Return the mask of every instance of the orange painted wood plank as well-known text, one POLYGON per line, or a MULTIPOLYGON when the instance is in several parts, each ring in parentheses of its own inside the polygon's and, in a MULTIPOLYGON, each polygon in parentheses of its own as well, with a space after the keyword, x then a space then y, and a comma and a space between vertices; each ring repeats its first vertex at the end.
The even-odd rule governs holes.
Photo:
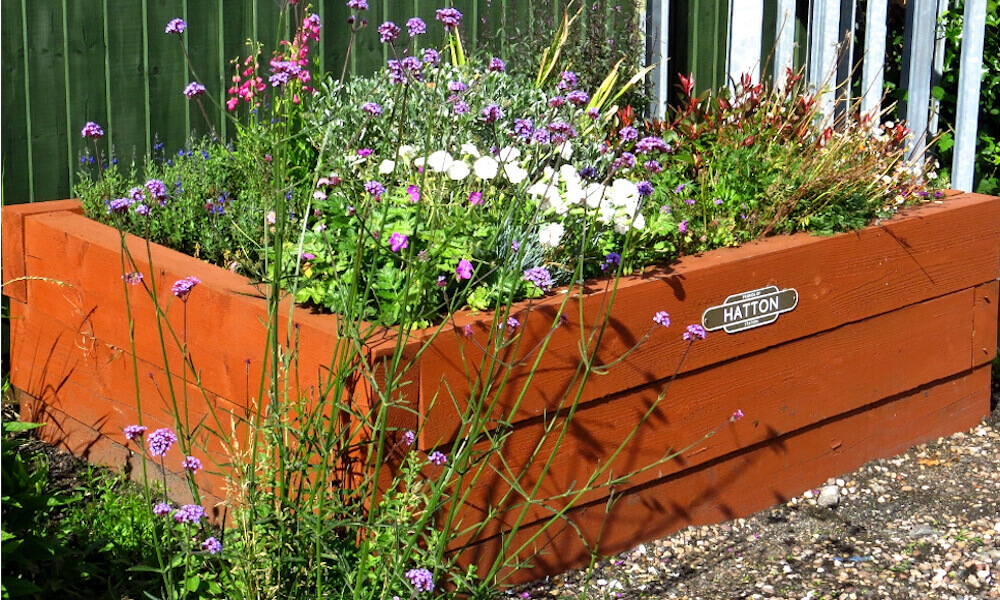
POLYGON ((976 365, 992 360, 997 354, 998 336, 1000 332, 998 325, 998 318, 1000 302, 1000 281, 995 281, 977 287, 973 312, 972 364, 976 365))
MULTIPOLYGON (((617 553, 690 525, 702 525, 744 516, 785 501, 831 478, 852 471, 870 460, 899 454, 911 446, 972 427, 989 411, 990 365, 984 365, 863 409, 846 414, 812 427, 761 443, 675 476, 660 479, 618 496, 609 514, 604 500, 572 510, 568 516, 583 533, 588 544, 597 545, 602 556, 617 553)), ((590 555, 572 528, 558 525, 537 540, 537 548, 545 548, 544 553, 532 559, 533 566, 510 575, 510 582, 524 582, 588 563, 590 555)), ((461 562, 486 566, 500 549, 498 537, 463 550, 461 562)), ((516 548, 538 530, 529 526, 514 536, 510 549, 516 548)), ((736 424, 737 430, 753 426, 746 420, 736 424)))
POLYGON ((28 302, 27 287, 25 281, 13 281, 25 276, 27 272, 25 267, 24 220, 26 216, 50 212, 71 212, 82 215, 83 211, 82 204, 77 200, 62 200, 64 201, 44 202, 4 206, 2 219, 0 223, 2 230, 2 274, 0 274, 0 281, 4 282, 3 294, 21 302, 28 302))
MULTIPOLYGON (((675 364, 672 358, 684 352, 681 334, 687 324, 700 322, 703 311, 722 303, 730 295, 771 285, 798 290, 798 308, 779 317, 776 323, 737 334, 711 333, 706 341, 693 347, 683 368, 693 370, 945 294, 995 280, 1000 266, 1000 199, 971 194, 949 198, 945 203, 925 205, 866 230, 823 237, 802 234, 770 238, 737 248, 728 248, 682 259, 665 269, 652 269, 639 276, 624 278, 619 286, 609 327, 595 362, 607 363, 621 356, 652 328, 652 316, 661 309, 669 312, 676 327, 652 333, 651 339, 605 376, 590 378, 581 400, 586 402, 670 376, 675 364)), ((476 330, 476 343, 456 333, 443 332, 421 362, 421 413, 427 416, 422 444, 426 447, 440 439, 455 439, 458 418, 449 390, 464 407, 470 385, 463 364, 479 365, 484 354, 475 345, 484 343, 486 327, 476 330)), ((514 371, 493 418, 509 415, 514 422, 539 416, 568 389, 579 360, 578 301, 583 303, 584 323, 592 323, 604 299, 601 282, 591 284, 585 297, 571 300, 568 312, 570 323, 553 333, 545 358, 531 382, 531 391, 512 416, 509 411, 526 382, 526 367, 514 371)), ((554 317, 537 309, 529 317, 515 311, 525 325, 523 348, 532 348, 550 327, 554 317)), ((557 297, 533 304, 550 310, 561 299, 557 297)), ((459 329, 471 319, 460 315, 456 320, 459 329)))

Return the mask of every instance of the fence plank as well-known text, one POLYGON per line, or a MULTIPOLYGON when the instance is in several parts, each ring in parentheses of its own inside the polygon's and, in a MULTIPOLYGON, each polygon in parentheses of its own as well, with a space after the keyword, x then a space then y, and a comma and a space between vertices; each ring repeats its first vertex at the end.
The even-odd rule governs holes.
POLYGON ((972 191, 973 186, 980 91, 982 75, 986 15, 986 0, 966 0, 964 17, 963 38, 956 121, 955 143, 952 170, 952 184, 955 188, 972 191))
MULTIPOLYGON (((157 2, 148 4, 147 12, 145 45, 147 55, 150 132, 151 137, 163 142, 166 148, 177 148, 184 145, 193 121, 190 103, 183 95, 183 88, 195 78, 189 75, 182 44, 186 44, 191 50, 195 50, 190 41, 193 30, 204 28, 203 18, 208 17, 212 10, 198 11, 194 27, 190 27, 180 36, 165 33, 165 27, 172 18, 183 18, 183 12, 172 2, 170 6, 157 2)), ((200 48, 195 52, 188 51, 195 56, 205 53, 200 48)), ((150 152, 151 144, 141 148, 141 152, 150 152)), ((199 110, 198 122, 204 122, 199 110)))
MULTIPOLYGON (((944 13, 948 10, 949 0, 938 0, 933 57, 933 67, 931 75, 931 90, 940 84, 943 73, 946 42, 943 21, 944 13)), ((930 102, 930 120, 928 128, 929 135, 932 139, 939 131, 939 123, 940 101, 932 95, 930 102)))
POLYGON ((30 39, 27 49, 31 75, 27 77, 30 97, 30 117, 32 126, 29 141, 32 147, 33 189, 32 199, 37 200, 69 197, 69 184, 66 174, 65 162, 68 150, 69 138, 66 126, 66 104, 67 92, 65 88, 62 19, 58 5, 27 2, 25 16, 30 39))
POLYGON ((4 111, 4 120, 2 150, 4 165, 2 186, 4 203, 9 204, 31 201, 32 168, 30 159, 31 155, 30 104, 27 97, 28 92, 27 81, 30 71, 26 50, 26 31, 22 6, 24 1, 9 1, 0 3, 0 13, 6 33, 0 39, 3 55, 7 57, 0 65, 3 79, 2 94, 2 104, 4 111))
POLYGON ((729 32, 727 56, 727 72, 730 84, 739 82, 743 74, 750 74, 752 81, 759 82, 761 72, 760 63, 762 34, 764 15, 764 0, 730 0, 729 9, 729 32))
POLYGON ((835 99, 835 82, 838 52, 840 21, 840 0, 813 0, 809 37, 809 62, 807 72, 809 84, 816 89, 821 115, 830 116, 834 113, 835 99))
POLYGON ((663 118, 669 91, 669 66, 668 62, 669 54, 670 0, 655 0, 651 3, 650 10, 649 29, 647 33, 647 46, 648 64, 656 64, 650 75, 651 79, 651 102, 649 108, 650 114, 656 118, 663 118))
POLYGON ((881 112, 881 103, 884 92, 884 76, 887 23, 888 0, 868 0, 867 5, 862 80, 861 110, 863 114, 875 116, 881 112))
POLYGON ((930 96, 930 84, 933 56, 936 9, 936 0, 913 0, 907 4, 906 31, 904 37, 904 43, 901 87, 907 90, 907 97, 904 103, 905 108, 904 112, 912 137, 907 143, 912 159, 922 160, 921 155, 926 147, 930 96))
POLYGON ((778 0, 773 63, 773 74, 776 85, 783 86, 787 69, 794 68, 795 31, 796 20, 795 15, 796 4, 795 0, 778 0))

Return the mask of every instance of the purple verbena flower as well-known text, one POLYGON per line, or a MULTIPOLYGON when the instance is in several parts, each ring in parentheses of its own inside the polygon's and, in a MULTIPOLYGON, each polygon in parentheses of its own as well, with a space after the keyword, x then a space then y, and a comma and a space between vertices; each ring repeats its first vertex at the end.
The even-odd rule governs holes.
POLYGON ((644 168, 649 172, 655 174, 662 172, 663 168, 659 162, 655 160, 649 160, 644 163, 644 168))
POLYGON ((368 10, 369 6, 367 0, 347 0, 347 7, 356 10, 368 10))
POLYGON ((621 140, 626 141, 633 141, 638 139, 638 133, 634 127, 630 126, 627 126, 622 128, 619 132, 619 136, 621 140))
POLYGON ((670 148, 661 138, 653 136, 647 136, 637 142, 635 146, 635 151, 640 154, 647 154, 656 150, 665 152, 670 148))
MULTIPOLYGON (((513 317, 509 317, 506 322, 506 326, 508 331, 512 332, 516 330, 520 325, 519 320, 513 317)), ((503 328, 503 325, 500 326, 503 328)))
POLYGON ((525 270, 523 274, 523 279, 533 284, 544 291, 550 290, 554 284, 550 272, 545 268, 540 266, 525 270))
POLYGON ((206 89, 204 86, 197 82, 191 82, 184 88, 183 93, 188 99, 192 99, 205 93, 206 89))
POLYGON ((582 106, 586 104, 590 99, 588 94, 580 90, 576 90, 571 92, 566 95, 566 100, 572 104, 576 106, 582 106))
POLYGON ((686 330, 682 337, 684 341, 692 342, 696 340, 704 340, 707 334, 704 328, 701 325, 693 324, 687 326, 686 330))
POLYGON ((465 259, 461 259, 458 264, 455 271, 457 276, 459 280, 467 280, 472 278, 473 272, 473 268, 471 262, 465 259))
POLYGON ((162 517, 168 515, 173 510, 170 504, 162 502, 155 505, 152 510, 153 514, 157 516, 162 517))
POLYGON ((424 63, 433 66, 437 66, 440 62, 440 55, 438 51, 432 48, 424 49, 423 57, 422 59, 424 63))
POLYGON ((148 216, 150 212, 150 208, 146 205, 141 203, 136 205, 134 211, 141 216, 148 216))
POLYGON ((186 22, 179 18, 175 18, 168 22, 165 28, 165 34, 174 34, 178 35, 182 34, 185 30, 187 26, 186 22))
POLYGON ((387 70, 390 82, 396 84, 401 84, 406 82, 406 74, 401 62, 395 59, 391 59, 387 61, 387 70))
POLYGON ((459 100, 453 104, 453 110, 454 114, 458 115, 467 114, 470 110, 469 104, 463 101, 459 100))
POLYGON ((382 115, 383 111, 382 107, 378 104, 374 102, 366 102, 361 107, 364 112, 372 116, 377 116, 382 115))
POLYGON ((151 456, 162 456, 171 448, 173 444, 177 442, 177 436, 170 428, 160 428, 149 435, 148 440, 149 451, 151 456))
POLYGON ((692 206, 696 204, 696 200, 692 199, 693 198, 689 198, 682 201, 685 205, 692 206))
POLYGON ((685 218, 678 226, 678 232, 681 233, 686 233, 688 230, 688 226, 687 221, 685 218))
POLYGON ((548 100, 548 104, 550 107, 557 108, 562 107, 565 103, 566 99, 562 96, 557 95, 552 97, 548 100))
POLYGON ((449 91, 454 93, 458 93, 463 92, 467 90, 467 85, 461 81, 450 81, 447 86, 449 91))
POLYGON ((109 213, 121 213, 127 210, 128 208, 134 202, 129 198, 117 198, 110 201, 107 206, 109 213))
POLYGON ((222 546, 221 542, 214 537, 208 537, 202 544, 203 549, 214 555, 222 551, 222 546))
POLYGON ((81 132, 82 137, 96 139, 103 138, 104 132, 100 125, 93 122, 87 122, 81 132))
POLYGON ((369 181, 364 184, 364 189, 370 194, 376 198, 380 198, 386 192, 386 188, 378 182, 373 180, 374 181, 369 181))
POLYGON ((380 41, 383 43, 387 43, 395 40, 401 31, 399 27, 390 21, 386 21, 377 28, 377 30, 380 36, 380 41))
POLYGON ((515 119, 514 128, 514 133, 525 140, 529 138, 534 130, 532 121, 529 119, 519 118, 521 119, 515 119))
POLYGON ((414 37, 426 33, 426 25, 424 21, 418 17, 414 17, 407 20, 406 26, 410 37, 414 37))
POLYGON ((195 472, 200 471, 203 467, 201 461, 197 458, 193 456, 186 456, 182 463, 182 468, 188 471, 195 472))
POLYGON ((409 244, 409 238, 404 234, 395 231, 390 237, 389 243, 391 251, 395 252, 399 252, 407 248, 409 244))
POLYGON ((609 252, 606 256, 604 261, 601 266, 601 270, 606 270, 612 266, 618 266, 621 262, 621 254, 614 252, 609 252))
POLYGON ((173 294, 179 298, 186 301, 187 297, 194 287, 201 283, 199 279, 190 275, 175 282, 172 287, 173 294))
POLYGON ((173 517, 176 522, 181 523, 197 524, 200 520, 206 516, 205 510, 202 506, 194 504, 181 506, 174 514, 173 517))
POLYGON ((404 443, 409 446, 416 442, 416 436, 415 432, 411 430, 407 430, 402 437, 404 443))
POLYGON ((405 575, 412 585, 417 593, 425 592, 429 592, 434 589, 433 576, 431 572, 423 568, 418 568, 407 571, 405 575))
POLYGON ((166 200, 169 196, 166 185, 160 180, 154 179, 150 179, 144 184, 151 197, 158 200, 166 200))
POLYGON ((730 418, 730 422, 735 422, 741 419, 745 416, 742 410, 741 409, 737 409, 731 416, 730 418))
POLYGON ((560 82, 557 87, 562 90, 575 89, 578 85, 578 80, 575 72, 569 71, 565 71, 560 74, 560 82))
POLYGON ((653 319, 654 323, 658 324, 664 327, 670 327, 670 319, 669 314, 665 311, 659 311, 654 315, 653 319))
POLYGON ((652 184, 648 181, 644 180, 637 183, 636 186, 637 193, 641 196, 649 196, 654 193, 654 189, 652 184))
POLYGON ((460 23, 463 15, 457 9, 450 7, 447 8, 439 9, 436 10, 436 19, 442 22, 445 28, 445 29, 456 28, 460 23))
MULTIPOLYGON (((126 439, 130 441, 134 440, 141 437, 147 429, 147 427, 140 425, 130 425, 125 427, 123 431, 126 439)), ((127 276, 125 276, 127 282, 128 280, 127 276)), ((139 274, 141 280, 141 274, 139 274)), ((126 274, 131 275, 133 274, 126 274)))
POLYGON ((447 463, 447 459, 446 455, 439 451, 432 451, 428 456, 428 461, 433 464, 438 466, 442 466, 447 463))
MULTIPOLYGON (((138 285, 143 279, 143 274, 140 272, 128 272, 130 273, 125 273, 122 277, 125 282, 131 285, 138 285)), ((126 427, 126 436, 129 440, 133 438, 128 437, 128 427, 126 427)), ((146 427, 141 427, 142 431, 145 431, 146 427)), ((140 427, 138 426, 128 426, 131 427, 140 427)))
POLYGON ((492 72, 505 72, 506 66, 504 61, 497 57, 492 57, 489 62, 488 70, 492 72))

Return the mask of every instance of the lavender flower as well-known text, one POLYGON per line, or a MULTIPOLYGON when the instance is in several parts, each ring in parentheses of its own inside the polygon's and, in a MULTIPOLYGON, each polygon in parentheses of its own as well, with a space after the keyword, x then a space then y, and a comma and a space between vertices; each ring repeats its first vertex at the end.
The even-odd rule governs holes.
POLYGON ((214 537, 208 537, 202 544, 203 549, 214 555, 222 551, 222 546, 221 542, 214 537))
POLYGON ((403 435, 403 442, 408 446, 412 445, 416 440, 416 436, 415 432, 411 430, 407 430, 403 435))
POLYGON ((347 7, 356 10, 368 10, 369 6, 366 0, 348 0, 347 7))
POLYGON ((647 136, 637 142, 635 146, 635 151, 640 154, 647 154, 654 151, 660 151, 664 152, 669 150, 669 147, 661 138, 653 136, 647 136))
POLYGON ((466 114, 470 111, 470 107, 465 101, 457 100, 453 105, 453 110, 454 114, 459 115, 466 114))
POLYGON ((383 114, 383 110, 381 106, 374 102, 367 102, 362 105, 362 110, 366 113, 372 116, 378 116, 383 114))
POLYGON ((436 9, 436 19, 442 22, 446 30, 452 28, 457 28, 462 18, 462 14, 456 8, 448 7, 450 8, 436 9))
POLYGON ((395 40, 401 31, 399 27, 390 21, 386 21, 377 28, 377 30, 380 36, 380 41, 383 43, 387 43, 395 40))
POLYGON ((473 268, 471 262, 465 259, 461 259, 458 264, 456 268, 456 274, 459 280, 467 280, 472 278, 473 272, 473 268))
POLYGON ((121 213, 127 210, 130 205, 131 207, 132 201, 130 198, 117 198, 109 202, 107 206, 108 212, 113 213, 121 213))
POLYGON ((199 505, 183 505, 173 515, 174 520, 179 523, 184 523, 197 524, 200 520, 206 516, 204 508, 199 505))
POLYGON ((450 81, 447 86, 449 91, 456 93, 463 92, 467 90, 467 85, 460 81, 450 81))
POLYGON ((178 35, 182 34, 185 30, 187 26, 186 22, 179 18, 174 18, 166 24, 165 33, 168 34, 174 34, 178 35))
POLYGON ((433 464, 438 466, 442 466, 447 463, 447 459, 446 455, 439 451, 432 451, 428 456, 428 461, 433 464))
MULTIPOLYGON (((122 279, 127 283, 134 286, 139 284, 143 279, 143 274, 140 272, 131 272, 123 274, 122 279)), ((127 433, 128 427, 126 429, 126 438, 131 439, 127 433)), ((142 429, 144 432, 146 428, 142 427, 142 429)), ((130 427, 139 427, 137 426, 128 426, 130 427)))
POLYGON ((390 249, 394 252, 399 252, 407 248, 409 244, 408 236, 398 232, 394 232, 390 237, 389 244, 390 242, 390 249))
MULTIPOLYGON (((139 425, 130 425, 125 427, 123 431, 126 439, 130 441, 134 440, 141 437, 147 429, 147 427, 139 425)), ((139 275, 141 280, 141 273, 137 275, 139 275)), ((126 275, 132 275, 131 273, 126 275)))
POLYGON ((652 185, 649 181, 644 181, 637 182, 636 187, 637 193, 641 196, 649 196, 654 193, 654 189, 652 185))
POLYGON ((162 502, 155 505, 152 510, 153 514, 157 516, 162 517, 168 515, 173 510, 170 504, 162 502))
POLYGON ((205 93, 206 89, 204 86, 197 82, 191 82, 184 88, 183 93, 188 99, 192 99, 205 93))
POLYGON ((550 272, 545 268, 540 266, 525 270, 523 274, 523 279, 533 284, 544 291, 550 290, 554 284, 550 272))
POLYGON ((376 198, 380 198, 386 192, 386 188, 377 181, 369 181, 364 184, 364 189, 370 194, 376 198))
POLYGON ((558 89, 566 90, 576 88, 578 85, 577 75, 571 71, 565 71, 560 74, 561 81, 558 85, 558 89))
POLYGON ((423 57, 422 59, 424 63, 433 66, 437 66, 440 62, 440 55, 438 51, 432 48, 424 49, 423 57))
POLYGON ((135 212, 141 216, 148 216, 150 212, 149 206, 140 203, 135 206, 135 212))
POLYGON ((610 267, 619 265, 621 262, 621 255, 615 252, 611 252, 606 255, 604 262, 601 266, 601 270, 606 270, 610 267))
POLYGON ((169 197, 166 186, 161 180, 151 179, 144 184, 151 197, 158 200, 164 200, 169 197))
POLYGON ((188 471, 192 472, 196 472, 204 468, 201 462, 198 458, 191 456, 186 456, 182 463, 182 468, 188 471))
POLYGON ((586 104, 590 99, 588 94, 580 90, 576 90, 571 92, 566 95, 566 100, 572 104, 576 106, 581 106, 586 104))
POLYGON ((162 456, 171 448, 173 444, 177 442, 177 436, 170 428, 162 428, 153 432, 148 439, 148 443, 150 455, 155 456, 162 456))
POLYGON ((707 334, 704 328, 701 325, 693 324, 687 326, 686 330, 682 337, 684 341, 692 342, 696 340, 704 340, 707 334))
POLYGON ((410 37, 414 37, 426 33, 426 25, 424 21, 416 16, 407 20, 406 26, 410 37))
POLYGON ((529 138, 534 130, 532 121, 528 119, 515 119, 514 128, 514 133, 525 140, 529 138))
POLYGON ((482 116, 485 123, 488 124, 493 123, 504 117, 504 112, 496 103, 489 103, 482 111, 482 116))
POLYGON ((97 124, 93 122, 87 122, 81 132, 82 137, 96 139, 103 137, 104 133, 103 129, 97 124))
POLYGON ((654 323, 658 324, 664 327, 670 327, 670 319, 669 314, 665 311, 659 311, 654 315, 653 319, 654 323))
POLYGON ((492 57, 489 63, 488 69, 492 72, 505 72, 506 66, 504 61, 497 57, 492 57))
POLYGON ((434 589, 433 576, 431 572, 423 568, 421 568, 408 570, 405 575, 412 585, 417 593, 424 592, 429 592, 434 589))
POLYGON ((172 291, 175 296, 185 301, 186 302, 187 297, 195 286, 196 286, 202 282, 195 277, 189 276, 175 282, 172 287, 172 291))

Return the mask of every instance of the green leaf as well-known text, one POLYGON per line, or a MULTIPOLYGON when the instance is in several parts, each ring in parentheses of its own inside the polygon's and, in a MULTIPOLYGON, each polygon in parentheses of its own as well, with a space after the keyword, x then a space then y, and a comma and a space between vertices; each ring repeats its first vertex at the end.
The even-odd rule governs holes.
POLYGON ((186 579, 185 586, 189 592, 196 592, 199 588, 201 584, 201 579, 199 575, 194 575, 186 579))
POLYGON ((46 423, 17 422, 7 422, 2 424, 5 432, 20 432, 27 431, 43 427, 46 423))

